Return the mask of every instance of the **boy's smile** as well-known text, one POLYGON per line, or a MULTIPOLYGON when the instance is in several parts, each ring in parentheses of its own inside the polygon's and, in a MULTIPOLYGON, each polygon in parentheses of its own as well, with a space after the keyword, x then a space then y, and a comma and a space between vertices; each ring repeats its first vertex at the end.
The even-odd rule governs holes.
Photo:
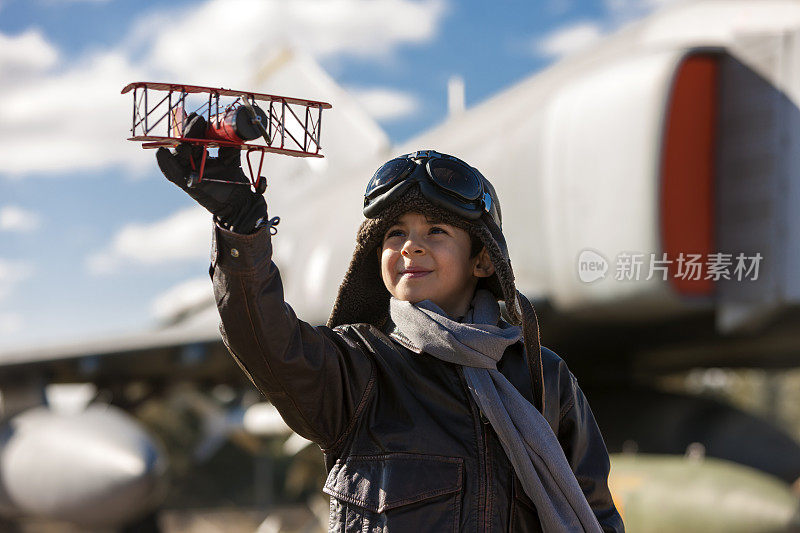
POLYGON ((378 249, 381 265, 381 276, 388 291, 397 299, 416 303, 428 299, 440 307, 453 319, 465 315, 474 294, 478 278, 491 276, 495 270, 485 249, 470 259, 471 240, 467 231, 445 223, 432 223, 422 214, 410 212, 405 214, 384 233, 382 249, 378 249))

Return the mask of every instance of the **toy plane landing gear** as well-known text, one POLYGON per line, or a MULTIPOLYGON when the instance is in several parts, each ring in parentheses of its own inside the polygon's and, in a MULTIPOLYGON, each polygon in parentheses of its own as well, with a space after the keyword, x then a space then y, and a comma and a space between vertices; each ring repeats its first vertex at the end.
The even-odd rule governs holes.
POLYGON ((300 157, 325 157, 321 153, 320 135, 323 109, 330 109, 331 105, 325 102, 219 88, 163 83, 135 82, 123 87, 122 94, 133 92, 133 110, 130 140, 142 142, 142 148, 174 147, 181 143, 205 146, 199 168, 190 174, 187 184, 190 188, 205 180, 227 183, 240 183, 204 176, 208 148, 235 147, 246 153, 250 183, 243 183, 262 195, 267 188, 267 179, 261 175, 265 152, 300 157), (187 119, 192 113, 203 116, 206 120, 207 126, 204 138, 190 138, 184 136, 187 119), (258 157, 257 166, 251 158, 255 153, 258 157))

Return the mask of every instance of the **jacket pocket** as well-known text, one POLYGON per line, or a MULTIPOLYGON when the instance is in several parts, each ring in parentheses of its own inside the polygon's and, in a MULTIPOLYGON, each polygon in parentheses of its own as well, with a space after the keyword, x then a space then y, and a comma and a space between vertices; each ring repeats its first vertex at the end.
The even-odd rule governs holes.
POLYGON ((330 471, 323 491, 331 496, 330 532, 393 532, 420 532, 424 531, 453 532, 458 531, 463 474, 463 458, 403 453, 389 453, 380 455, 352 456, 338 460, 330 471))

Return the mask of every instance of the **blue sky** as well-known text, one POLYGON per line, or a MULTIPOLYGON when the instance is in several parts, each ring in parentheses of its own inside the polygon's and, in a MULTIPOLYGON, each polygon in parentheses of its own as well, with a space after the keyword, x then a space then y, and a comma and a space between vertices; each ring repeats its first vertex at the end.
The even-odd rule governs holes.
POLYGON ((215 84, 238 88, 263 51, 287 42, 313 56, 339 85, 353 91, 395 144, 439 123, 447 113, 446 84, 453 74, 464 78, 468 107, 601 38, 605 34, 648 13, 665 0, 601 0, 487 1, 423 0, 236 1, 0 0, 0 149, 4 155, 0 167, 0 347, 70 339, 137 329, 156 323, 160 297, 195 290, 207 269, 208 230, 179 239, 186 245, 173 247, 168 240, 137 247, 157 225, 203 222, 190 203, 162 178, 150 156, 124 140, 129 101, 118 94, 124 83, 141 79, 215 84), (247 60, 225 61, 241 53, 247 60))

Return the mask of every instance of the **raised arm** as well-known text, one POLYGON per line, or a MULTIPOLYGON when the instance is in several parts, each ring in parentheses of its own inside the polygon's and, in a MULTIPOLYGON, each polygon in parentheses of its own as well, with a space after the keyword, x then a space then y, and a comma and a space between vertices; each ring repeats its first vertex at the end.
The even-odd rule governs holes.
POLYGON ((335 448, 363 407, 374 381, 373 364, 361 347, 337 329, 332 330, 324 326, 314 327, 297 318, 292 308, 285 302, 280 273, 272 258, 271 234, 265 226, 252 235, 240 235, 215 224, 211 271, 216 300, 222 321, 221 330, 224 342, 236 361, 256 386, 276 407, 292 429, 326 449, 335 448))
MULTIPOLYGON (((223 340, 236 361, 255 385, 275 406, 292 429, 326 449, 334 450, 347 433, 369 396, 374 378, 373 364, 359 345, 338 328, 314 327, 298 319, 290 306, 285 302, 280 274, 272 259, 271 227, 264 196, 252 191, 241 169, 241 157, 238 148, 219 148, 219 156, 206 159, 206 171, 225 181, 204 180, 190 188, 186 181, 192 169, 198 167, 204 148, 183 143, 173 152, 161 147, 156 154, 159 166, 167 179, 179 187, 214 215, 213 253, 210 273, 222 322, 221 329, 223 340)), ((202 117, 192 115, 185 126, 187 137, 202 138, 206 129, 202 117)))

